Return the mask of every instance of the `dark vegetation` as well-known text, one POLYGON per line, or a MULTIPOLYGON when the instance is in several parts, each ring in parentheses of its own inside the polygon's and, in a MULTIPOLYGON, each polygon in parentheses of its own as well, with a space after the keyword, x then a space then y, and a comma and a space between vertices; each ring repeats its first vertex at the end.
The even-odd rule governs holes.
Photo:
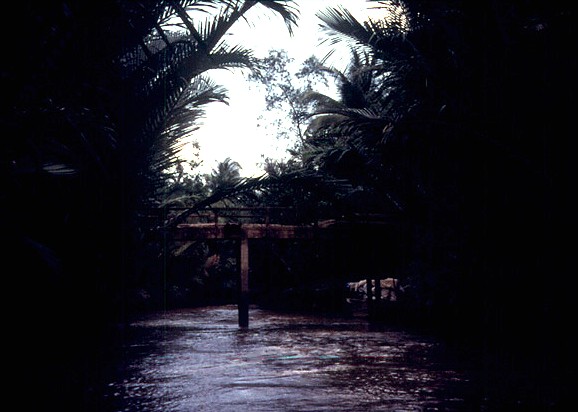
POLYGON ((303 219, 373 213, 391 215, 397 228, 394 239, 384 242, 381 236, 367 237, 366 244, 344 240, 322 245, 254 244, 256 280, 274 266, 296 279, 278 290, 287 290, 305 279, 330 284, 344 264, 353 271, 391 273, 414 287, 414 316, 453 342, 476 344, 485 356, 484 370, 490 375, 497 364, 511 365, 512 374, 503 376, 505 391, 515 398, 519 375, 528 383, 527 405, 560 405, 575 376, 572 338, 575 264, 573 239, 576 231, 574 124, 576 60, 574 38, 575 15, 572 6, 548 1, 435 1, 375 2, 381 6, 395 4, 391 20, 361 24, 339 6, 319 14, 329 42, 351 41, 352 62, 345 74, 316 66, 341 92, 338 100, 316 93, 312 87, 300 94, 295 118, 299 139, 289 162, 268 161, 262 179, 240 179, 236 163, 229 159, 207 179, 184 172, 177 155, 182 136, 195 130, 204 104, 226 100, 225 91, 202 75, 211 68, 260 67, 249 50, 220 42, 230 25, 253 7, 281 15, 291 30, 297 17, 292 2, 210 1, 51 1, 36 3, 25 1, 5 6, 7 16, 23 26, 5 25, 2 79, 2 229, 7 302, 10 334, 27 357, 13 376, 28 380, 31 387, 46 388, 42 402, 67 409, 67 403, 97 405, 90 402, 91 364, 83 355, 105 350, 98 339, 101 331, 122 324, 132 313, 156 307, 229 301, 234 295, 235 255, 223 244, 174 244, 154 230, 171 219, 166 206, 187 207, 194 211, 207 206, 292 206, 303 219), (202 265, 220 247, 220 261, 208 278, 202 265), (179 31, 167 31, 166 22, 173 17, 181 18, 179 31), (183 11, 212 10, 211 18, 199 12, 190 19, 183 11), (205 288, 221 291, 207 301, 205 288), (214 15, 213 7, 231 6, 214 15))

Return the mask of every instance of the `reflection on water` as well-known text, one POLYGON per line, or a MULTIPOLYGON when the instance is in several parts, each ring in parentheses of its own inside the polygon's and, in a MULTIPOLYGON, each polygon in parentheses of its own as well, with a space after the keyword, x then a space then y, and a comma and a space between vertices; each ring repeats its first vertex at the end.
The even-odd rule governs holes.
POLYGON ((468 374, 447 356, 436 341, 405 332, 372 326, 363 319, 342 319, 280 314, 257 309, 251 309, 251 326, 247 329, 238 329, 236 306, 226 306, 171 311, 142 318, 131 325, 130 335, 123 350, 122 364, 118 366, 118 377, 108 383, 107 398, 115 411, 161 412, 202 411, 410 411, 432 410, 455 411, 467 410, 468 392, 471 386, 468 374))

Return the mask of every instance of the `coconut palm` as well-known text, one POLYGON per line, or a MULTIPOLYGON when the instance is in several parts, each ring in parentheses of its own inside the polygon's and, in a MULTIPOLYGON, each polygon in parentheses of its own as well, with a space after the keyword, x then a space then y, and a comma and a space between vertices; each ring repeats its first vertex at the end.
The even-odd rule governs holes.
POLYGON ((21 2, 13 14, 29 16, 32 27, 21 32, 19 43, 11 42, 6 51, 12 56, 1 72, 4 97, 1 123, 5 132, 12 139, 3 139, 0 156, 4 186, 2 194, 2 228, 12 256, 18 257, 28 278, 21 284, 14 285, 14 290, 28 290, 28 298, 53 310, 56 317, 64 316, 68 305, 77 306, 75 313, 106 319, 121 314, 125 287, 130 283, 138 240, 143 236, 136 211, 143 205, 154 204, 154 192, 163 182, 162 171, 173 165, 182 136, 193 131, 205 103, 225 100, 224 90, 200 75, 213 68, 249 67, 251 63, 251 52, 239 46, 231 46, 222 41, 227 30, 238 21, 255 17, 245 15, 254 8, 277 13, 293 28, 297 12, 290 2, 273 1, 185 0, 105 1, 98 3, 72 0, 65 2, 21 2), (39 213, 45 215, 41 220, 29 218, 39 213))
POLYGON ((502 340, 506 335, 522 347, 524 342, 537 341, 535 318, 511 333, 508 326, 521 321, 528 310, 542 313, 559 298, 544 297, 541 303, 527 298, 541 293, 527 281, 534 274, 538 279, 551 272, 550 264, 536 263, 549 260, 563 244, 551 247, 540 240, 556 232, 545 217, 554 210, 560 211, 560 227, 574 220, 566 205, 576 205, 564 192, 575 164, 563 153, 570 148, 563 136, 573 127, 567 109, 573 100, 567 90, 575 90, 572 71, 576 61, 564 51, 569 45, 573 13, 563 6, 538 2, 452 2, 406 1, 409 27, 399 26, 390 31, 376 23, 358 23, 344 10, 335 8, 320 15, 330 36, 328 43, 347 41, 360 57, 367 53, 371 58, 365 68, 377 74, 379 66, 386 77, 377 86, 386 88, 377 117, 389 126, 373 135, 363 132, 356 136, 363 128, 354 126, 354 111, 340 102, 323 101, 311 127, 311 138, 320 167, 345 161, 346 152, 362 153, 369 148, 370 159, 379 159, 379 179, 364 182, 399 196, 413 231, 411 248, 408 252, 417 277, 428 273, 430 284, 432 310, 442 317, 448 314, 455 316, 451 328, 488 332, 485 339, 502 340), (483 284, 499 284, 501 290, 479 295, 483 284), (514 244, 524 253, 510 252, 514 244))
POLYGON ((226 158, 224 161, 220 162, 215 169, 213 169, 211 174, 207 176, 207 184, 212 194, 218 190, 224 190, 227 188, 232 187, 241 180, 240 172, 241 168, 240 164, 230 158, 226 158))
POLYGON ((249 67, 253 64, 250 51, 240 46, 231 46, 222 40, 228 29, 255 6, 271 10, 282 15, 291 31, 296 18, 295 11, 289 2, 221 1, 167 1, 153 32, 140 44, 127 52, 123 58, 127 74, 131 101, 139 101, 139 105, 124 106, 123 115, 130 133, 137 136, 135 150, 146 148, 155 152, 137 158, 154 159, 153 172, 169 168, 176 159, 167 153, 177 153, 179 141, 175 136, 187 136, 182 127, 175 133, 174 127, 180 119, 190 124, 191 118, 185 119, 183 108, 191 107, 190 99, 199 93, 194 89, 202 85, 204 102, 197 97, 193 105, 203 104, 213 100, 223 100, 223 93, 211 91, 208 82, 193 80, 199 75, 213 69, 243 67, 249 67), (167 140, 168 133, 163 133, 169 126, 173 129, 171 133, 172 138, 167 140), (178 31, 167 31, 175 21, 178 31), (176 117, 172 112, 176 109, 181 113, 176 117), (164 153, 158 157, 159 150, 164 153))
MULTIPOLYGON (((316 92, 309 92, 303 98, 313 103, 315 109, 311 114, 311 120, 306 132, 306 141, 302 155, 305 167, 317 169, 337 178, 348 179, 356 186, 363 186, 368 190, 381 192, 378 196, 393 199, 392 189, 385 181, 392 171, 384 166, 384 148, 387 143, 389 148, 393 145, 387 140, 391 138, 392 126, 396 121, 396 114, 390 109, 388 101, 393 87, 389 83, 390 73, 385 71, 376 64, 376 59, 367 53, 362 56, 353 51, 352 61, 345 74, 331 68, 337 84, 340 98, 336 99, 316 92)), ((400 207, 399 203, 389 201, 389 207, 396 209, 400 207)))

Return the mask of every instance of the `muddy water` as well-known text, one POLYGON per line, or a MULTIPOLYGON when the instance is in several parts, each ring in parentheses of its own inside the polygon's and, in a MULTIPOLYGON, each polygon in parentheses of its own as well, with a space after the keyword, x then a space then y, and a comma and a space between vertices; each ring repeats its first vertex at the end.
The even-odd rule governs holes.
POLYGON ((107 383, 106 402, 115 411, 161 412, 218 411, 405 411, 440 410, 447 411, 480 410, 480 405, 471 405, 472 382, 466 362, 453 356, 433 339, 403 331, 372 325, 362 318, 333 318, 284 314, 255 309, 250 312, 251 325, 247 330, 237 327, 237 314, 235 305, 170 311, 147 316, 132 322, 115 378, 107 383))

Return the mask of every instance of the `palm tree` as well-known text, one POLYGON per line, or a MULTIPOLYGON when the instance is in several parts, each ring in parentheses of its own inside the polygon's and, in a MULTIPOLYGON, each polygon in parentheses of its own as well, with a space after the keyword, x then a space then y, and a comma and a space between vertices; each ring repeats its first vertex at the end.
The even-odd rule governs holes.
MULTIPOLYGON (((305 167, 317 169, 337 178, 348 179, 356 186, 364 186, 367 193, 376 192, 373 196, 390 199, 386 202, 378 201, 388 209, 395 210, 401 207, 399 200, 399 194, 388 180, 394 179, 395 170, 385 166, 386 154, 392 155, 393 145, 391 141, 393 126, 397 121, 397 114, 391 108, 391 95, 395 89, 391 79, 391 73, 366 52, 361 56, 354 51, 350 65, 345 73, 329 68, 336 80, 339 93, 338 100, 316 92, 305 93, 304 99, 313 103, 315 108, 310 115, 311 120, 306 131, 306 142, 302 154, 305 167), (388 151, 383 150, 387 144, 388 151)), ((395 110, 402 109, 400 104, 395 110)))
POLYGON ((155 28, 157 32, 144 40, 144 44, 129 50, 122 61, 131 62, 125 66, 131 91, 130 101, 139 101, 139 105, 124 106, 123 114, 129 133, 137 135, 135 150, 145 149, 164 152, 161 158, 152 153, 137 158, 150 159, 142 166, 147 167, 153 157, 153 172, 168 168, 175 162, 179 141, 176 137, 192 130, 183 129, 182 120, 190 125, 191 119, 183 115, 183 109, 216 100, 223 101, 224 94, 205 81, 194 81, 196 77, 212 69, 242 67, 251 67, 253 62, 250 51, 240 46, 231 46, 222 40, 228 29, 255 6, 275 11, 284 18, 290 31, 295 21, 296 16, 290 2, 261 2, 236 0, 238 1, 166 1, 167 6, 163 11, 155 28), (180 20, 178 33, 169 32, 165 27, 176 19, 180 20), (168 128, 172 128, 171 139, 166 139, 168 133, 162 133, 168 128), (194 19, 201 15, 206 19, 200 23, 194 19), (203 87, 202 96, 195 90, 199 86, 203 87), (181 123, 177 134, 173 128, 181 123), (170 114, 176 109, 180 115, 170 114))
MULTIPOLYGON (((3 38, 19 38, 5 47, 7 59, 0 75, 3 92, 1 123, 5 137, 0 152, 0 166, 3 180, 1 226, 8 254, 20 268, 6 287, 18 292, 19 304, 34 305, 47 321, 35 331, 55 337, 35 351, 34 368, 53 373, 54 382, 82 382, 82 371, 68 371, 60 365, 71 365, 69 354, 82 349, 102 323, 120 319, 128 311, 126 292, 133 284, 135 277, 133 271, 145 267, 148 261, 137 257, 144 230, 136 212, 143 205, 155 204, 155 190, 163 184, 162 171, 173 165, 182 136, 193 131, 205 103, 224 100, 224 90, 201 75, 213 68, 249 67, 252 61, 250 51, 238 46, 231 46, 222 41, 229 28, 240 20, 253 18, 246 13, 253 8, 280 14, 291 30, 296 20, 296 11, 289 1, 161 0, 85 2, 81 0, 36 2, 24 1, 4 7, 7 16, 27 16, 28 26, 24 29, 3 26, 3 38)), ((67 408, 66 399, 73 403, 74 398, 62 393, 64 385, 54 383, 43 397, 44 403, 64 410, 83 410, 83 405, 67 408)))
POLYGON ((296 11, 289 1, 183 0, 105 1, 98 3, 72 0, 65 2, 20 2, 14 15, 27 15, 32 27, 19 33, 20 42, 11 42, 6 51, 12 56, 3 68, 1 77, 4 95, 1 123, 8 139, 3 139, 0 157, 4 187, 2 194, 2 231, 15 256, 19 256, 28 278, 23 284, 14 285, 15 290, 27 290, 29 299, 54 310, 56 317, 65 316, 68 307, 77 305, 76 313, 95 317, 94 321, 122 314, 123 290, 130 281, 129 273, 143 231, 135 211, 146 205, 155 204, 155 190, 163 185, 163 171, 174 164, 176 151, 184 134, 193 132, 203 104, 225 100, 225 91, 201 75, 213 68, 250 67, 252 60, 250 51, 221 41, 228 29, 255 7, 282 15, 291 30, 296 20, 296 11), (29 218, 40 213, 45 217, 41 220, 29 218), (175 21, 179 30, 171 29, 175 21))
MULTIPOLYGON (((570 173, 576 163, 563 153, 570 149, 564 135, 573 128, 567 108, 574 100, 567 91, 576 89, 570 70, 575 70, 576 61, 564 51, 569 45, 573 13, 563 6, 536 2, 433 2, 407 0, 407 17, 391 30, 378 22, 359 23, 346 11, 335 7, 320 15, 329 35, 327 42, 347 41, 358 56, 369 55, 364 69, 385 77, 371 87, 375 93, 382 86, 384 92, 374 119, 367 116, 371 98, 364 92, 365 102, 355 109, 340 102, 322 101, 310 131, 319 167, 342 162, 347 151, 373 154, 366 159, 376 159, 378 179, 369 182, 399 196, 412 230, 412 246, 407 252, 408 259, 416 268, 415 277, 429 275, 432 309, 443 319, 454 318, 449 329, 480 333, 488 345, 512 344, 524 346, 526 342, 543 342, 537 334, 536 318, 528 319, 527 312, 544 313, 554 306, 564 313, 557 297, 545 297, 539 302, 527 298, 541 294, 528 280, 552 273, 551 260, 562 273, 560 254, 554 249, 565 249, 564 244, 546 245, 542 238, 554 239, 557 229, 575 221, 568 205, 576 206, 562 188, 571 182, 570 173), (385 128, 374 133, 361 132, 365 126, 355 124, 356 116, 364 123, 382 121, 385 128), (480 296, 479 292, 487 284, 500 285, 498 289, 480 296), (515 333, 508 326, 518 324, 515 333), (320 149, 324 138, 328 146, 320 149)), ((543 318, 542 327, 548 328, 549 321, 543 318)))
POLYGON ((234 161, 231 158, 227 158, 218 164, 216 168, 212 170, 211 174, 206 177, 208 187, 212 194, 219 190, 225 190, 237 184, 241 180, 240 171, 242 168, 238 162, 234 161))

